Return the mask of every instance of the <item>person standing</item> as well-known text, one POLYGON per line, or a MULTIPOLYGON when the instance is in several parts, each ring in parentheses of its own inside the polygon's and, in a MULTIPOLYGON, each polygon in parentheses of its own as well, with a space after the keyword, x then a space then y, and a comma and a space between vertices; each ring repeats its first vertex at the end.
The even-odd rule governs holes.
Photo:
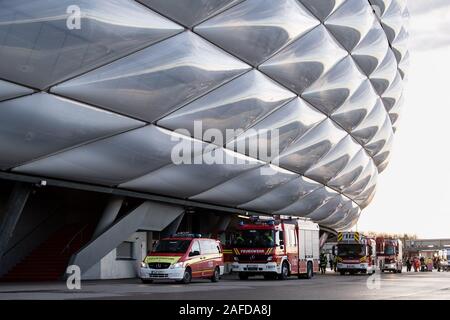
POLYGON ((325 254, 323 253, 321 253, 320 258, 320 268, 321 274, 325 274, 326 270, 327 262, 327 258, 325 254))
POLYGON ((329 263, 331 272, 332 271, 334 270, 333 263, 334 265, 334 260, 332 256, 330 254, 329 263))
POLYGON ((420 262, 418 258, 416 257, 414 257, 413 262, 414 271, 417 272, 418 272, 418 270, 420 266, 420 262))
POLYGON ((412 266, 411 261, 409 257, 406 259, 407 272, 410 272, 411 270, 411 264, 412 266))

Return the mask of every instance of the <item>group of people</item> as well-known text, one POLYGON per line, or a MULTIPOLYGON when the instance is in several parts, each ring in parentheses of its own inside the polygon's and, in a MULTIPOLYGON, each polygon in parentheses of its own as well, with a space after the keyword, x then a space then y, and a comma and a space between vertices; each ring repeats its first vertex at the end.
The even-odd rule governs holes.
POLYGON ((438 257, 434 258, 434 259, 422 257, 419 258, 415 256, 415 257, 411 258, 407 258, 405 262, 407 268, 407 272, 410 272, 413 268, 415 273, 419 271, 423 272, 428 271, 433 271, 433 268, 437 268, 440 262, 438 257))
POLYGON ((325 274, 327 265, 328 262, 331 270, 332 271, 336 271, 336 264, 337 266, 336 260, 335 262, 336 257, 333 258, 330 254, 330 257, 328 261, 327 256, 325 253, 321 253, 320 257, 320 261, 319 266, 321 274, 325 274))

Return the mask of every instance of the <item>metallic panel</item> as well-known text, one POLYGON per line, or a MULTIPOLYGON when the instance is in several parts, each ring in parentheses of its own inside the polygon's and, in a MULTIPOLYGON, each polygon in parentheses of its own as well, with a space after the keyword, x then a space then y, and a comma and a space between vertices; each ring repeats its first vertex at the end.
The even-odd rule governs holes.
POLYGON ((202 139, 203 133, 207 130, 219 130, 224 141, 215 141, 213 142, 221 146, 236 136, 227 135, 226 130, 246 130, 256 122, 260 120, 268 114, 295 97, 295 94, 283 88, 256 70, 252 70, 244 75, 224 85, 205 96, 200 98, 158 121, 157 125, 173 130, 181 128, 188 130, 192 136, 198 139, 202 139), (194 127, 196 121, 201 121, 202 129, 195 132, 194 127))
MULTIPOLYGON (((16 168, 13 171, 65 179, 113 186, 143 175, 171 163, 171 150, 179 143, 190 145, 194 142, 188 138, 151 125, 134 130, 72 149, 16 168)), ((197 150, 201 151, 205 144, 198 142, 197 150)))
POLYGON ((217 13, 227 9, 244 0, 137 0, 140 2, 152 9, 153 9, 187 27, 191 27, 217 13))
POLYGON ((251 68, 243 63, 215 47, 191 32, 185 32, 162 42, 75 79, 66 82, 53 88, 53 92, 106 108, 110 110, 151 122, 158 118, 241 74, 251 68))
POLYGON ((21 86, 8 82, 1 80, 0 81, 0 101, 2 101, 30 94, 32 94, 34 91, 31 89, 21 86))
POLYGON ((327 19, 324 24, 331 32, 334 36, 348 51, 352 51, 361 41, 367 34, 376 20, 368 1, 354 0, 347 0, 329 17, 327 19))
POLYGON ((302 97, 318 109, 329 115, 342 106, 347 99, 361 86, 366 78, 357 67, 351 56, 347 56, 302 93, 302 97))
POLYGON ((121 188, 154 193, 170 195, 183 198, 188 198, 211 188, 218 184, 222 183, 246 171, 263 166, 262 162, 244 156, 222 148, 217 148, 199 155, 194 159, 192 164, 171 164, 148 174, 127 182, 120 185, 121 188), (214 162, 213 158, 223 160, 224 164, 214 162), (203 157, 203 161, 199 161, 201 157, 203 157))
POLYGON ((191 198, 191 199, 211 203, 217 203, 235 207, 241 204, 244 204, 272 190, 277 187, 290 181, 299 176, 298 175, 286 170, 281 169, 275 166, 267 165, 266 166, 252 170, 240 175, 235 178, 201 193, 191 198))
POLYGON ((320 0, 322 1, 314 0, 298 0, 307 7, 316 17, 320 18, 321 21, 324 21, 342 5, 347 0, 320 0))
POLYGON ((309 131, 299 139, 291 144, 291 146, 273 161, 277 161, 281 167, 298 173, 303 174, 314 165, 331 150, 347 135, 344 131, 339 129, 331 120, 327 119, 309 131))
POLYGON ((408 11, 405 0, 66 0, 29 1, 21 0, 0 0, 0 170, 102 185, 243 209, 252 213, 283 214, 307 217, 327 227, 343 230, 356 224, 361 212, 374 198, 379 173, 387 167, 402 108, 403 83, 408 71, 408 11), (202 121, 201 130, 195 132, 194 121, 202 121), (73 10, 79 8, 79 19, 73 10), (73 24, 79 20, 80 28, 73 24))
POLYGON ((305 177, 299 176, 299 177, 277 187, 253 200, 239 206, 242 209, 261 211, 275 212, 293 203, 299 199, 319 188, 322 188, 321 184, 305 177))
POLYGON ((194 28, 194 31, 198 33, 207 39, 254 66, 258 65, 284 46, 303 34, 310 30, 319 24, 318 20, 296 0, 247 0, 222 13, 212 18, 194 28))
POLYGON ((9 61, 0 65, 0 77, 41 89, 87 71, 182 31, 182 27, 145 8, 133 1, 127 0, 54 0, 40 1, 18 0, 0 0, 0 61, 9 61), (75 23, 78 16, 79 26, 75 23))
POLYGON ((24 97, 6 101, 0 103, 0 168, 4 169, 20 165, 24 163, 70 147, 145 125, 141 122, 76 102, 45 93, 39 93, 24 97))
POLYGON ((326 118, 326 116, 316 110, 300 98, 296 98, 290 102, 269 115, 264 119, 251 128, 240 135, 234 140, 229 142, 226 147, 228 148, 265 161, 270 161, 279 154, 283 152, 289 145, 326 118), (257 144, 265 146, 271 146, 277 143, 271 139, 273 138, 271 133, 277 131, 278 137, 278 143, 277 154, 269 153, 267 159, 260 154, 252 154, 254 150, 253 146, 257 144))
POLYGON ((258 68, 263 72, 292 90, 299 94, 309 87, 324 74, 328 71, 348 54, 332 37, 323 25, 320 25, 313 30, 305 35, 264 63, 258 68))

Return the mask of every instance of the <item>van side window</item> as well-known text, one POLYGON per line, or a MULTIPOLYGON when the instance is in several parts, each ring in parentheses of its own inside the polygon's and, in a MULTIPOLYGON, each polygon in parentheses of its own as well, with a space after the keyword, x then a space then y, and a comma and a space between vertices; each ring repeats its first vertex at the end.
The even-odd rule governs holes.
POLYGON ((209 243, 209 241, 205 240, 200 240, 201 254, 207 254, 212 253, 209 251, 211 251, 209 243))
POLYGON ((216 254, 220 253, 220 248, 216 241, 210 241, 211 253, 216 254))
POLYGON ((191 252, 197 251, 201 253, 200 246, 198 241, 194 241, 192 246, 191 248, 191 252))

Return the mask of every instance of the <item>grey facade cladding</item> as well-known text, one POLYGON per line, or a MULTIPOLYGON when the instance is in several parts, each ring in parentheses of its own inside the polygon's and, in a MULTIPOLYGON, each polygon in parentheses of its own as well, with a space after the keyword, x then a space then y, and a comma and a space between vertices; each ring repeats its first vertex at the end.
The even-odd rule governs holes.
POLYGON ((406 0, 166 0, 50 0, 42 3, 24 0, 0 0, 0 170, 145 192, 271 214, 287 214, 308 217, 325 226, 339 230, 351 227, 374 196, 378 174, 387 166, 402 102, 402 88, 408 65, 407 28, 408 13, 406 0), (174 136, 190 143, 204 138, 192 132, 193 122, 199 120, 208 128, 227 129, 243 128, 243 132, 218 145, 202 140, 198 156, 214 147, 225 158, 246 160, 245 165, 173 165, 170 156, 174 136), (238 150, 234 145, 255 135, 252 129, 278 130, 280 134, 280 154, 270 159, 254 157, 248 150, 238 150), (173 131, 179 128, 188 129, 184 136, 173 131), (272 173, 266 176, 258 173, 262 168, 272 173), (71 24, 79 17, 79 26, 71 24))

